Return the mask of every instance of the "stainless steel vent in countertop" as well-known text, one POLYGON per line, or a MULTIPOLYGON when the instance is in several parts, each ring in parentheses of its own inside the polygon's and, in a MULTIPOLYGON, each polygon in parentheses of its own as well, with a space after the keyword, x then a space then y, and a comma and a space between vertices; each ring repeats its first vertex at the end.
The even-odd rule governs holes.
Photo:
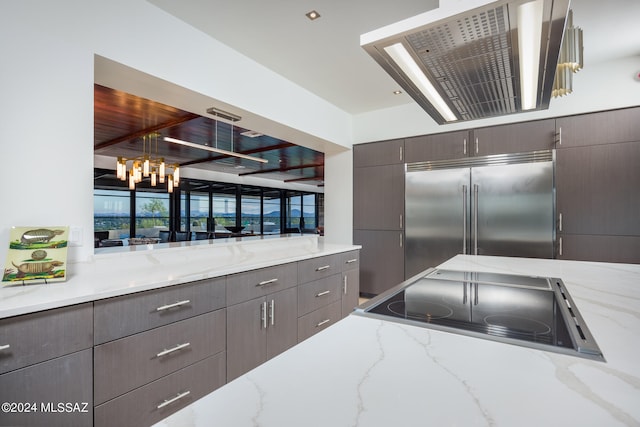
POLYGON ((548 109, 567 14, 569 9, 569 0, 512 0, 492 1, 480 0, 463 2, 450 0, 451 6, 447 7, 447 1, 440 8, 360 36, 361 45, 396 81, 419 104, 440 124, 510 114, 528 110, 548 109), (531 95, 535 98, 528 102, 526 92, 527 81, 532 81, 531 95), (533 48, 522 47, 528 38, 540 43, 533 48), (460 9, 469 5, 477 7, 466 10, 460 9), (414 77, 413 70, 422 75, 414 77), (405 66, 403 56, 410 64, 405 66), (531 61, 531 67, 526 65, 527 60, 531 61))

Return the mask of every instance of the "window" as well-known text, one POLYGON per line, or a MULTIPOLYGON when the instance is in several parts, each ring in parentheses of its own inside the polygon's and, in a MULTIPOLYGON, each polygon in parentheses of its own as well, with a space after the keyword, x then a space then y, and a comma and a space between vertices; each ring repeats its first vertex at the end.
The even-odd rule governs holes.
POLYGON ((306 194, 302 196, 302 216, 304 220, 304 229, 309 230, 314 230, 317 228, 316 207, 316 194, 306 194))
POLYGON ((226 192, 213 192, 213 214, 215 221, 215 232, 222 232, 226 231, 225 227, 230 226, 236 226, 236 202, 235 187, 234 192, 230 194, 226 192))
POLYGON ((190 231, 201 232, 207 232, 207 220, 209 217, 209 194, 205 193, 191 192, 190 195, 189 213, 190 231))
POLYGON ((94 189, 94 230, 97 232, 104 232, 109 233, 104 238, 114 239, 127 238, 129 237, 131 221, 130 206, 130 192, 127 190, 108 190, 94 189))
POLYGON ((259 188, 243 187, 241 197, 241 226, 245 227, 242 232, 256 234, 261 234, 261 191, 259 188))
POLYGON ((262 224, 263 228, 263 234, 280 234, 281 208, 281 194, 280 190, 265 190, 263 194, 263 220, 262 224))
POLYGON ((95 169, 94 207, 94 227, 100 240, 108 239, 125 240, 130 237, 160 237, 160 231, 216 232, 218 238, 229 235, 228 227, 243 226, 242 233, 263 234, 291 233, 294 229, 309 232, 322 223, 322 195, 313 193, 189 179, 183 179, 179 188, 171 194, 142 186, 133 191, 128 190, 123 183, 116 179, 112 170, 95 169))
POLYGON ((169 229, 170 220, 169 211, 169 193, 162 193, 136 191, 135 196, 135 231, 136 237, 159 237, 159 230, 165 230, 169 229))
POLYGON ((304 228, 304 223, 301 224, 302 216, 302 197, 300 193, 289 193, 286 203, 286 220, 287 228, 294 229, 300 229, 304 228))

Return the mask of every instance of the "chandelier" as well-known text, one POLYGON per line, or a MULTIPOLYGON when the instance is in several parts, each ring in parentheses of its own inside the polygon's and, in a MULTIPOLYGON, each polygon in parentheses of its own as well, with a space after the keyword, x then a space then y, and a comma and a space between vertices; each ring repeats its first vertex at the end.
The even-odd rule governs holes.
POLYGON ((179 186, 180 178, 180 169, 178 164, 166 164, 163 158, 157 156, 158 148, 158 133, 154 133, 143 136, 143 148, 141 156, 131 158, 121 157, 117 157, 116 174, 117 178, 123 181, 128 181, 129 189, 134 191, 137 183, 142 182, 143 178, 150 178, 151 187, 155 187, 158 183, 164 184, 166 180, 168 194, 172 193, 174 187, 179 186), (152 149, 155 145, 155 156, 152 155, 152 149))
POLYGON ((583 68, 583 32, 581 28, 573 26, 573 12, 569 9, 566 26, 558 61, 552 94, 553 97, 563 96, 572 93, 572 83, 573 75, 583 68))

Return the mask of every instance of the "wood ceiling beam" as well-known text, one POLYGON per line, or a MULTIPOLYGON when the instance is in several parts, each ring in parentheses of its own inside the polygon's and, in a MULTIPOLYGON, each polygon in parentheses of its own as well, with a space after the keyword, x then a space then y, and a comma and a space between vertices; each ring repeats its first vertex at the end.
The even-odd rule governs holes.
POLYGON ((323 181, 323 177, 318 176, 315 176, 311 177, 303 177, 299 178, 289 179, 284 180, 285 183, 293 182, 308 181, 315 181, 315 180, 319 181, 323 181))
POLYGON ((202 117, 196 114, 190 113, 177 119, 155 125, 111 140, 100 143, 94 146, 94 151, 106 148, 119 143, 137 138, 142 137, 151 133, 159 131, 163 129, 171 127, 202 117))
POLYGON ((239 174, 240 176, 258 174, 270 173, 279 172, 285 172, 293 170, 297 170, 301 169, 322 167, 325 165, 321 163, 315 163, 313 164, 305 164, 296 166, 284 167, 280 167, 268 169, 264 169, 256 171, 247 172, 239 174))

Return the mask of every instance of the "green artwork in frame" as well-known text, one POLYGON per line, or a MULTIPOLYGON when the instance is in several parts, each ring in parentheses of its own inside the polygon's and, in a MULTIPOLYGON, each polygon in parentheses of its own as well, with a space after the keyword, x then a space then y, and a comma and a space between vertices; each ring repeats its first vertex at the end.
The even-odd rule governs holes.
POLYGON ((2 280, 6 285, 13 284, 22 284, 58 282, 66 280, 67 254, 69 231, 69 226, 41 227, 12 227, 10 230, 9 247, 2 280))

